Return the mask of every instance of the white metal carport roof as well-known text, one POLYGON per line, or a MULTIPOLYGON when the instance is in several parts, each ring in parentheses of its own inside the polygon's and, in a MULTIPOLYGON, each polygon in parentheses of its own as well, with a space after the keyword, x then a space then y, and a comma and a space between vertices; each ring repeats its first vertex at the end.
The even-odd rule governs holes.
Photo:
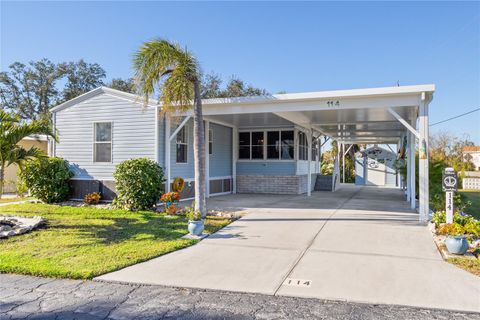
POLYGON ((407 198, 412 208, 416 208, 415 152, 415 139, 418 139, 419 167, 419 220, 423 222, 428 220, 429 210, 428 161, 428 107, 436 87, 432 84, 410 86, 360 89, 275 95, 258 97, 211 99, 203 101, 203 113, 206 119, 231 126, 235 129, 279 127, 293 124, 310 133, 309 148, 311 148, 311 140, 314 132, 329 136, 343 144, 363 144, 398 143, 406 136, 408 145, 407 156, 407 198))

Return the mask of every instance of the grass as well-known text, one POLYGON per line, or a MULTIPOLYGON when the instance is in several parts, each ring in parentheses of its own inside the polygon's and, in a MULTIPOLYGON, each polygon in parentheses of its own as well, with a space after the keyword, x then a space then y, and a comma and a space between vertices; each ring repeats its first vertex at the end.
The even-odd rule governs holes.
POLYGON ((480 260, 478 259, 458 258, 451 258, 453 259, 448 259, 448 263, 449 262, 469 272, 478 276, 480 276, 480 260))
POLYGON ((480 191, 476 190, 460 190, 459 193, 463 195, 467 198, 468 201, 471 201, 471 205, 470 207, 466 209, 466 212, 471 215, 478 219, 480 219, 480 191))
POLYGON ((15 202, 29 200, 35 199, 32 197, 16 197, 14 198, 2 198, 0 199, 0 203, 6 203, 15 202))
MULTIPOLYGON (((18 204, 0 207, 1 213, 22 216, 41 216, 47 220, 47 226, 23 235, 0 240, 0 272, 80 279, 87 279, 137 263, 195 244, 197 240, 180 239, 187 233, 187 219, 182 216, 166 217, 162 214, 147 211, 135 212, 120 210, 99 209, 90 207, 75 207, 41 204, 18 204)), ((212 233, 229 224, 230 220, 218 217, 207 217, 205 225, 206 232, 212 233)))

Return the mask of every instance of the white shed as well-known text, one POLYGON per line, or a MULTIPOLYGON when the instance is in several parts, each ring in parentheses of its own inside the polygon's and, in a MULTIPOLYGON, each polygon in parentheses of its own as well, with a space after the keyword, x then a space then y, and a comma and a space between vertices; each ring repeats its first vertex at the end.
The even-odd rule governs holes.
POLYGON ((378 146, 374 146, 358 152, 355 154, 355 169, 356 175, 355 184, 358 185, 397 186, 397 175, 395 167, 396 154, 395 153, 378 146))

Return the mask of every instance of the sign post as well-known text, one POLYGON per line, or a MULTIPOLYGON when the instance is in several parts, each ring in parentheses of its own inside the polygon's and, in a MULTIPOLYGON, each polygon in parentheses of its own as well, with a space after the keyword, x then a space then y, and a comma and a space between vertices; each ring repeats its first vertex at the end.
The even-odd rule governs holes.
POLYGON ((453 193, 457 190, 458 184, 457 175, 453 168, 445 168, 443 173, 442 180, 442 188, 446 195, 446 223, 453 223, 453 193))

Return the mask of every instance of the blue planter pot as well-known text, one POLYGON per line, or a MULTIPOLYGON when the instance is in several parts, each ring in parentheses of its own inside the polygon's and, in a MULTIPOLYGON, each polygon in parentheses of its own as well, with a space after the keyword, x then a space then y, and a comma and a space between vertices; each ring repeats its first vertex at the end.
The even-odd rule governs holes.
POLYGON ((469 245, 467 239, 463 236, 450 236, 446 238, 445 244, 449 252, 453 254, 461 255, 465 254, 468 249, 469 245))
POLYGON ((205 221, 201 220, 196 221, 190 220, 188 222, 188 230, 191 235, 195 235, 197 236, 201 235, 204 229, 204 222, 205 221))

